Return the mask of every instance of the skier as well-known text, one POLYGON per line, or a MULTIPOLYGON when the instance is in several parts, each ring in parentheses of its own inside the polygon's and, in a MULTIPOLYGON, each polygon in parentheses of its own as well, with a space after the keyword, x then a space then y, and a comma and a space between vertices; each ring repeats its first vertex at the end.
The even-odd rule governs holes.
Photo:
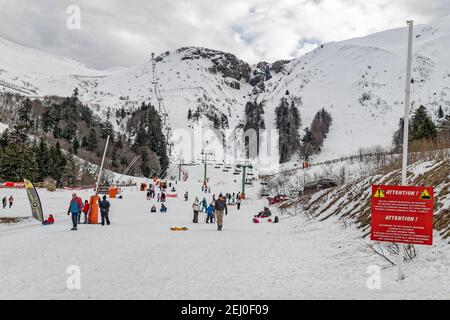
POLYGON ((151 212, 153 213, 157 211, 156 207, 154 204, 151 208, 151 212))
POLYGON ((160 198, 160 193, 158 193, 157 196, 157 202, 160 202, 161 196, 160 198))
POLYGON ((83 205, 82 202, 81 198, 78 197, 76 193, 73 193, 72 196, 67 214, 72 216, 72 222, 73 224, 72 231, 77 230, 78 215, 81 213, 83 205))
POLYGON ((167 211, 167 207, 163 204, 165 203, 161 203, 160 213, 161 212, 162 213, 166 213, 167 211))
POLYGON ((7 205, 7 197, 6 196, 2 199, 3 209, 5 209, 7 205))
POLYGON ((150 201, 151 196, 151 192, 152 191, 148 190, 146 196, 148 201, 149 199, 150 201))
POLYGON ((166 196, 164 192, 161 194, 161 196, 160 201, 163 202, 165 202, 166 198, 166 196))
POLYGON ((211 187, 208 188, 208 193, 211 193, 211 187))
POLYGON ((84 224, 87 224, 88 219, 89 205, 89 204, 88 200, 85 200, 84 206, 82 211, 83 211, 85 218, 84 216, 85 220, 84 218, 84 224))
POLYGON ((233 192, 232 196, 231 205, 235 205, 236 204, 235 199, 235 193, 233 192))
POLYGON ((11 195, 8 200, 9 200, 9 208, 11 208, 13 204, 14 199, 12 195, 11 195))
POLYGON ((184 195, 185 202, 186 201, 188 201, 188 192, 186 191, 184 195))
POLYGON ((216 200, 214 208, 215 208, 215 215, 218 228, 217 230, 220 231, 222 231, 223 224, 223 220, 224 212, 227 212, 227 206, 226 201, 223 195, 221 194, 220 194, 218 199, 216 200))
POLYGON ((41 224, 45 225, 49 225, 54 224, 54 219, 53 215, 50 214, 48 218, 49 219, 47 219, 41 224))
POLYGON ((100 201, 99 202, 99 206, 101 213, 101 224, 104 225, 106 220, 107 225, 110 225, 109 214, 110 204, 108 200, 106 199, 106 195, 104 195, 102 200, 100 201))
POLYGON ((208 206, 207 211, 207 216, 206 223, 210 223, 208 222, 214 223, 214 206, 212 203, 208 206))
POLYGON ((199 206, 199 201, 197 197, 196 197, 192 206, 193 210, 194 217, 193 218, 193 223, 198 223, 199 206))

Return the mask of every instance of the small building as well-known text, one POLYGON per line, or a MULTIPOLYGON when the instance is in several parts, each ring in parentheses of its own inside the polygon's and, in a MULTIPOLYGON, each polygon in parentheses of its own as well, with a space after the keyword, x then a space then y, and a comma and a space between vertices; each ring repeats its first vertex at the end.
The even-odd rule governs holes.
POLYGON ((319 191, 337 186, 337 184, 335 180, 326 178, 321 178, 323 179, 319 179, 311 181, 305 184, 304 189, 304 195, 311 194, 319 191))

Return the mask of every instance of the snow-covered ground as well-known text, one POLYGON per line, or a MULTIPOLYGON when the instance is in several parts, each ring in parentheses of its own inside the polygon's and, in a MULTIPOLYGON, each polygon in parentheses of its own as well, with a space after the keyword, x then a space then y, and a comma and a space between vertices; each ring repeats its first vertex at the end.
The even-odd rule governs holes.
MULTIPOLYGON (((150 213, 151 201, 145 200, 145 193, 132 188, 124 189, 123 199, 111 199, 111 226, 81 225, 77 231, 70 231, 71 223, 66 213, 71 191, 50 192, 39 190, 45 213, 55 215, 56 224, 45 227, 30 221, 12 225, 0 225, 0 299, 79 299, 83 298, 116 299, 122 298, 149 299, 320 299, 344 298, 357 299, 419 298, 450 298, 448 286, 450 282, 450 253, 446 244, 438 239, 433 247, 419 248, 419 257, 405 266, 407 279, 400 283, 395 281, 396 269, 387 265, 385 261, 368 250, 360 238, 361 234, 351 227, 346 229, 336 218, 324 222, 308 221, 301 217, 281 217, 280 223, 252 224, 252 216, 267 203, 255 198, 256 186, 248 190, 250 199, 245 201, 239 212, 232 206, 224 220, 224 230, 219 233, 214 225, 205 223, 205 215, 201 215, 199 224, 193 224, 191 205, 194 196, 202 197, 201 187, 202 166, 188 167, 190 179, 177 185, 178 199, 167 198, 168 214, 150 213), (66 285, 68 266, 79 265, 81 272, 81 290, 69 290, 66 285), (381 290, 369 289, 366 284, 371 274, 367 273, 369 266, 381 266, 381 290), (169 231, 171 226, 188 227, 188 231, 169 231), (181 197, 188 190, 191 198, 187 204, 181 197)), ((212 184, 212 193, 238 192, 240 181, 230 174, 224 175, 221 170, 211 168, 209 174, 212 184)), ((16 199, 12 209, 0 209, 0 216, 30 216, 30 210, 25 191, 0 189, 1 198, 12 193, 16 199)), ((92 191, 82 191, 78 194, 85 200, 92 191)), ((207 200, 211 200, 211 194, 207 194, 207 200)))

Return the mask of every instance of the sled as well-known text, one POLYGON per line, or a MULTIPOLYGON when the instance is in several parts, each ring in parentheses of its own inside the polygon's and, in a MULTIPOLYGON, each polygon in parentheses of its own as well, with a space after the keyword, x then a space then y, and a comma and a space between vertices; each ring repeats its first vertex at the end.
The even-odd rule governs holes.
POLYGON ((185 231, 190 230, 186 227, 171 227, 170 230, 173 231, 185 231))

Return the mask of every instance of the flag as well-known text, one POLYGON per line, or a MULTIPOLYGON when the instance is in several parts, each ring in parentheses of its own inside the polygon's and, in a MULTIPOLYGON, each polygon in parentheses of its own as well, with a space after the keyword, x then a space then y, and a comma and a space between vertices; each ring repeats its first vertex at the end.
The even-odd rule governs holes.
POLYGON ((32 183, 28 180, 24 179, 25 186, 30 204, 32 212, 33 217, 37 220, 41 222, 43 222, 44 221, 41 203, 39 196, 36 189, 35 188, 32 183))

